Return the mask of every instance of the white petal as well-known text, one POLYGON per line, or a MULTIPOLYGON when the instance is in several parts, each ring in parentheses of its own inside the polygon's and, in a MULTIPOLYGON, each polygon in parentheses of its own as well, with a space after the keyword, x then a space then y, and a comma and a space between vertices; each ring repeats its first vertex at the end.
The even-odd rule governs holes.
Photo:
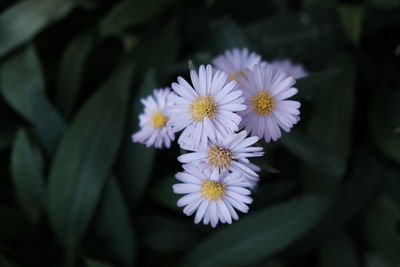
POLYGON ((200 191, 200 187, 199 185, 191 184, 174 184, 173 187, 174 193, 179 194, 185 194, 198 192, 200 191))
POLYGON ((178 161, 181 161, 179 162, 184 163, 195 162, 206 158, 207 156, 205 152, 192 152, 194 153, 189 153, 182 155, 178 157, 178 161))
POLYGON ((202 220, 205 213, 209 204, 209 201, 203 200, 197 210, 194 221, 197 225, 201 220, 202 220))
POLYGON ((198 200, 200 197, 201 199, 201 194, 199 193, 192 193, 187 195, 186 195, 180 198, 177 203, 177 206, 180 207, 188 205, 188 204, 198 200))

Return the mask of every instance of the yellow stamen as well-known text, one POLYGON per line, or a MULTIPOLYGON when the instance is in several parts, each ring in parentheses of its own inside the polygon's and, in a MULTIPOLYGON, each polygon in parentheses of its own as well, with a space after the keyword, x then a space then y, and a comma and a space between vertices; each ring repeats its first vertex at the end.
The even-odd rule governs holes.
POLYGON ((215 169, 217 167, 221 168, 226 169, 230 166, 232 159, 232 152, 228 149, 225 148, 221 146, 220 146, 215 145, 211 146, 207 153, 208 159, 208 160, 212 165, 215 169))
POLYGON ((168 116, 167 118, 161 111, 154 113, 151 118, 151 125, 155 128, 161 128, 165 126, 168 120, 168 116))
POLYGON ((275 107, 275 101, 271 95, 268 92, 264 91, 258 91, 253 97, 251 102, 253 107, 254 112, 259 115, 266 116, 271 114, 275 107))
POLYGON ((233 73, 230 74, 229 79, 231 80, 235 80, 236 82, 240 82, 239 80, 239 76, 241 76, 247 79, 247 75, 246 74, 243 70, 238 70, 240 71, 237 71, 233 73))
POLYGON ((192 117, 195 121, 200 122, 202 121, 204 117, 213 118, 215 117, 217 111, 217 107, 216 104, 213 99, 210 95, 206 96, 199 97, 191 104, 190 105, 191 113, 192 117))
POLYGON ((220 200, 225 196, 226 188, 224 183, 210 180, 207 180, 202 183, 201 188, 201 193, 203 197, 207 199, 212 201, 216 201, 220 200))

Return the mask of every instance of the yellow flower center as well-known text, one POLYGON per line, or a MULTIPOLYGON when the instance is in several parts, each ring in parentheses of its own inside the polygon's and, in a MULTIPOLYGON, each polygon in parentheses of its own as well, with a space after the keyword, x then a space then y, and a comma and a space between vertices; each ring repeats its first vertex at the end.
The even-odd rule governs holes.
POLYGON ((216 104, 213 99, 210 95, 206 96, 199 97, 191 104, 190 105, 191 113, 192 117, 195 121, 200 122, 202 121, 204 117, 213 118, 215 117, 217 111, 217 107, 216 104))
POLYGON ((236 82, 240 82, 238 76, 243 76, 241 77, 247 78, 247 77, 246 73, 242 70, 238 70, 240 71, 237 71, 233 73, 230 74, 229 77, 230 80, 235 80, 236 82))
POLYGON ((207 199, 212 201, 216 201, 220 200, 225 196, 226 188, 224 183, 210 180, 207 180, 202 183, 201 188, 201 193, 203 197, 207 199))
POLYGON ((209 148, 207 155, 208 157, 208 161, 209 161, 215 169, 215 167, 219 167, 225 169, 226 169, 230 166, 232 159, 232 152, 229 150, 221 146, 214 145, 209 148))
POLYGON ((161 128, 165 126, 168 120, 168 116, 167 118, 161 111, 154 113, 151 118, 151 125, 155 128, 161 128))
POLYGON ((271 95, 268 92, 264 91, 258 91, 253 97, 251 102, 253 107, 254 112, 259 115, 266 116, 271 114, 275 107, 275 101, 271 95))

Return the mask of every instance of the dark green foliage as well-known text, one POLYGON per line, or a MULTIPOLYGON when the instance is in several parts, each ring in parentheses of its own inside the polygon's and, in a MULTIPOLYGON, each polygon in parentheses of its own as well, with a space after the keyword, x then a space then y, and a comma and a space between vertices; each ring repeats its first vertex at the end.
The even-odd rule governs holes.
POLYGON ((8 0, 0 2, 0 266, 84 266, 88 267, 175 266, 358 267, 400 267, 400 39, 400 0, 323 1, 315 0, 257 0, 253 1, 203 0, 188 1, 170 0, 35 0, 15 1, 8 0), (259 186, 254 189, 249 212, 231 225, 219 225, 214 230, 210 226, 196 225, 175 205, 180 196, 173 194, 174 174, 182 169, 176 158, 180 153, 179 146, 160 150, 132 142, 130 136, 139 129, 138 115, 144 110, 139 100, 150 94, 154 88, 163 88, 176 81, 178 76, 189 78, 189 71, 209 62, 221 52, 234 47, 247 47, 267 60, 287 58, 304 65, 310 75, 296 81, 299 92, 294 98, 301 102, 301 120, 290 133, 286 133, 277 143, 263 144, 266 155, 253 161, 263 169, 259 186))

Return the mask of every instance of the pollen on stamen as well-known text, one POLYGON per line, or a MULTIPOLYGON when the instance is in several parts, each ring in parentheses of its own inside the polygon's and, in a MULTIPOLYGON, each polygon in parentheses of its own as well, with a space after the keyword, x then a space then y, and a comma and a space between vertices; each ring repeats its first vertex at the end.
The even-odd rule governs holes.
POLYGON ((214 118, 216 115, 217 110, 217 106, 215 102, 212 97, 209 94, 208 96, 204 96, 197 98, 191 105, 190 103, 191 114, 194 121, 200 122, 206 117, 210 118, 214 118))
POLYGON ((167 118, 161 111, 154 113, 151 118, 151 125, 155 128, 161 128, 165 126, 168 120, 168 116, 167 118))
POLYGON ((272 96, 268 92, 264 91, 258 91, 253 97, 251 102, 252 104, 253 110, 256 114, 264 116, 270 115, 274 109, 276 104, 275 101, 272 96))
POLYGON ((209 200, 212 201, 217 201, 222 199, 225 195, 226 191, 226 187, 224 183, 222 182, 215 181, 209 180, 207 180, 202 183, 201 188, 201 193, 204 198, 209 200))
POLYGON ((226 169, 230 166, 232 159, 232 152, 228 149, 225 148, 221 146, 214 145, 209 148, 209 149, 207 153, 208 159, 208 160, 214 168, 218 167, 221 168, 226 169))

